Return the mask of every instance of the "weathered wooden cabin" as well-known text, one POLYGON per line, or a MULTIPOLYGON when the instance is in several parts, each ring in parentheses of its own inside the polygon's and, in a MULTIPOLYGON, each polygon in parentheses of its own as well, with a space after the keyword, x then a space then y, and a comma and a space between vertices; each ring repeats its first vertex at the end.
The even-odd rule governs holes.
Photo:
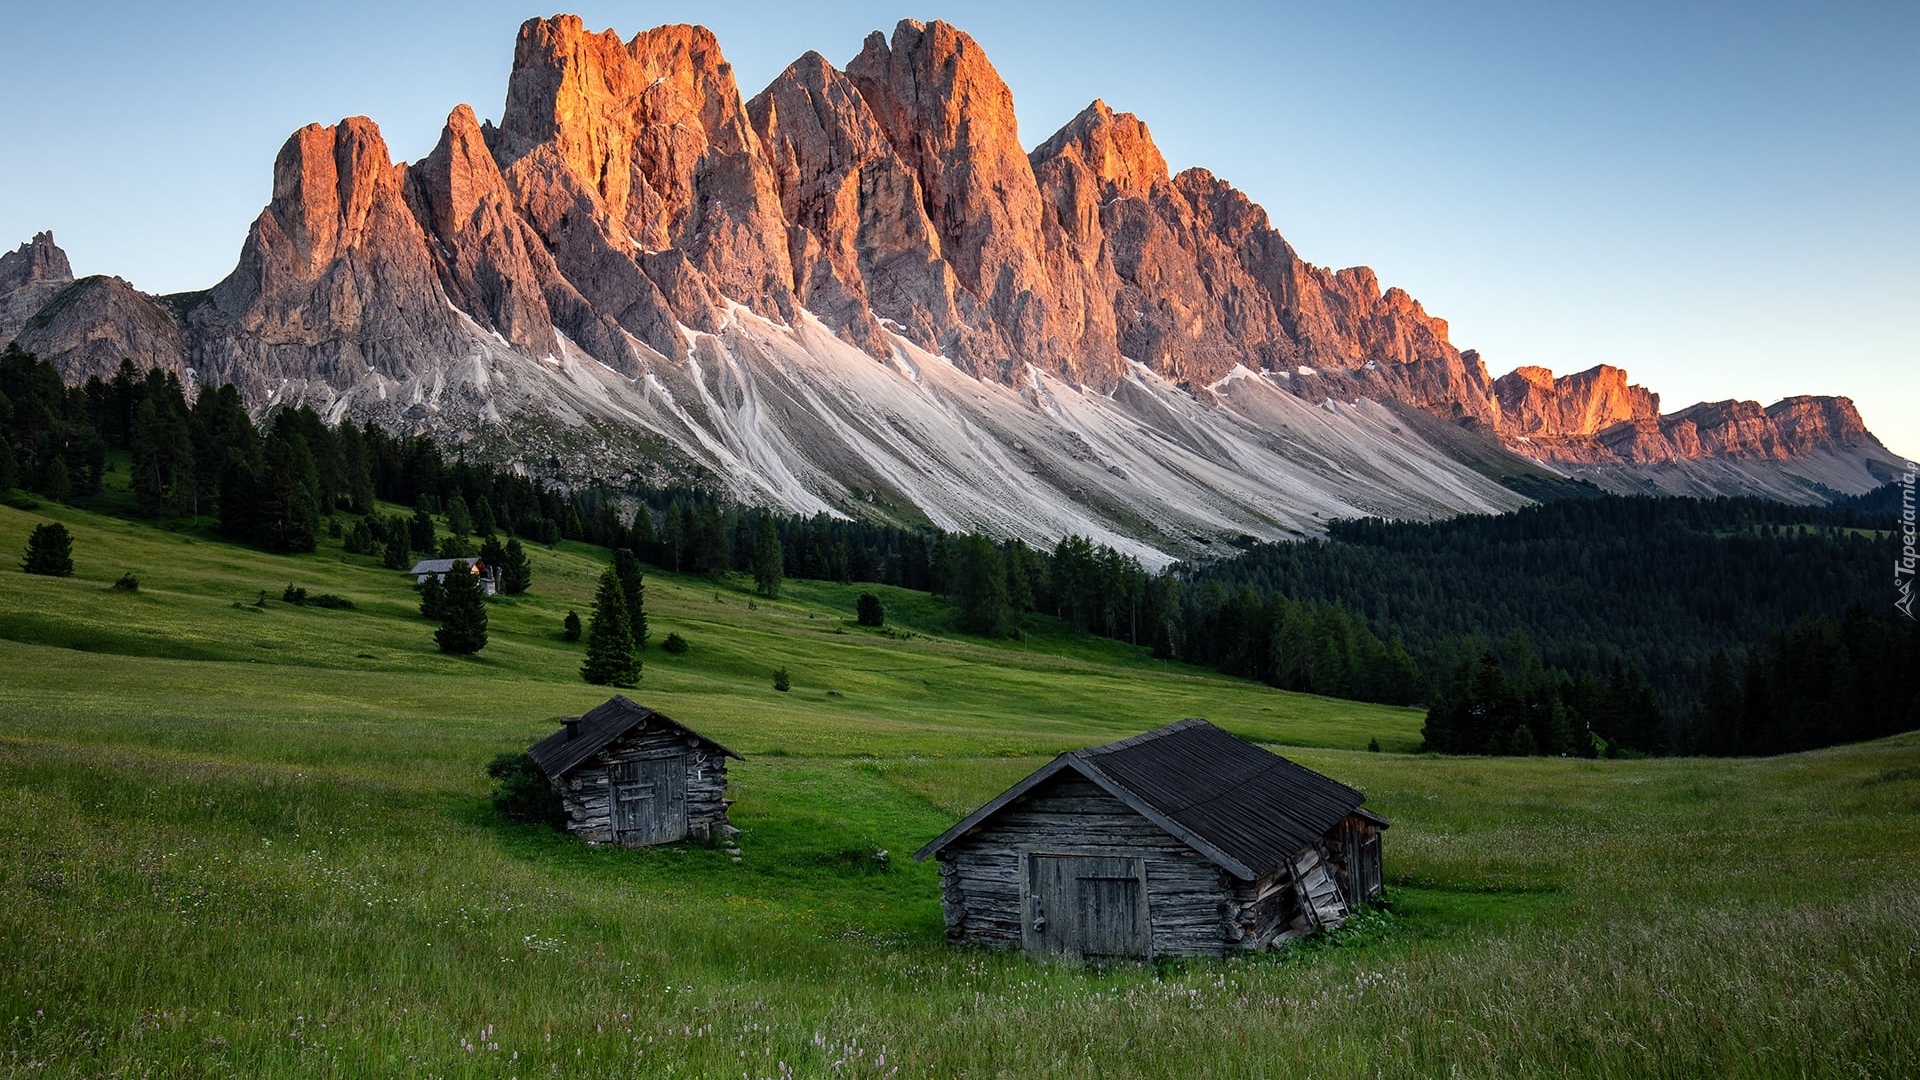
POLYGON ((739 834, 727 819, 726 758, 741 760, 738 754, 656 711, 618 695, 580 717, 563 720, 563 728, 532 746, 528 752, 560 794, 568 817, 568 830, 591 841, 631 847, 668 843, 684 839, 728 838, 739 834))
POLYGON ((489 565, 477 557, 465 559, 427 559, 418 561, 408 572, 416 577, 416 585, 424 584, 430 576, 444 582, 446 573, 451 572, 455 563, 467 564, 468 572, 478 579, 485 595, 496 595, 500 584, 500 574, 498 569, 489 565))
POLYGON ((1224 956, 1240 950, 1260 950, 1326 926, 1341 925, 1352 905, 1381 895, 1381 835, 1388 821, 1364 809, 1362 793, 1196 718, 1127 739, 1061 755, 924 846, 914 858, 939 857, 948 939, 1082 957, 1224 956))

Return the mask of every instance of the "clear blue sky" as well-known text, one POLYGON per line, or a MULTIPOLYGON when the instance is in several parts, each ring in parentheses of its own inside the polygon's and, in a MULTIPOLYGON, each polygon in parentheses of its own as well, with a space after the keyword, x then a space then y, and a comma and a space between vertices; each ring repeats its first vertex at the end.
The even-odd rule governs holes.
MULTIPOLYGON (((1367 263, 1450 321, 1456 344, 1480 349, 1496 374, 1527 363, 1565 373, 1603 362, 1625 367, 1671 410, 1702 399, 1829 393, 1853 396, 1872 428, 1894 449, 1920 455, 1920 142, 1920 4, 1905 2, 1584 4, 971 2, 964 4, 595 2, 574 6, 590 26, 631 33, 668 21, 713 27, 749 96, 808 48, 844 65, 869 31, 907 17, 951 20, 981 41, 1014 91, 1026 144, 1035 145, 1096 96, 1144 118, 1174 169, 1202 164, 1250 193, 1305 258, 1334 267, 1367 263)), ((492 0, 414 4, 352 0, 313 6, 2 1, 4 98, 0 98, 0 245, 51 227, 81 273, 113 272, 152 292, 205 287, 226 274, 269 191, 271 158, 301 124, 363 113, 379 122, 398 158, 425 155, 456 102, 499 116, 517 24, 540 11, 492 0)))

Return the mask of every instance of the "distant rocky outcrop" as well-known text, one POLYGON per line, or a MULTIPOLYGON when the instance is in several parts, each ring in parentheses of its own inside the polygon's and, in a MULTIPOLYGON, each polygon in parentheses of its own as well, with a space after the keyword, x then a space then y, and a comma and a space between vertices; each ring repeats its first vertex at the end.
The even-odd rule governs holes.
MULTIPOLYGON (((152 301, 113 278, 77 282, 48 234, 0 258, 0 329, 80 375, 126 356, 237 384, 257 409, 292 401, 462 440, 489 437, 504 455, 619 477, 705 474, 749 497, 772 490, 794 508, 917 499, 934 468, 908 448, 954 418, 952 401, 900 405, 944 414, 840 416, 834 395, 879 377, 931 392, 923 359, 946 363, 983 384, 978 400, 1019 401, 1070 433, 1062 452, 1088 465, 1099 433, 1063 394, 1104 396, 1211 466, 1171 469, 1214 494, 1246 489, 1245 423, 1270 425, 1267 450, 1291 446, 1301 415, 1274 394, 1334 416, 1364 400, 1414 407, 1452 427, 1390 432, 1483 475, 1537 467, 1493 446, 1496 437, 1534 461, 1609 483, 1607 470, 1733 460, 1791 465, 1811 457, 1845 463, 1784 486, 1793 498, 1869 485, 1880 449, 1844 398, 1702 405, 1662 418, 1658 398, 1609 365, 1561 379, 1531 366, 1493 380, 1479 355, 1450 343, 1447 324, 1363 266, 1335 271, 1303 261, 1246 195, 1202 168, 1171 174, 1145 123, 1098 100, 1029 152, 1023 150, 1011 92, 974 39, 947 23, 907 21, 870 36, 844 70, 809 52, 747 101, 711 32, 668 25, 624 39, 563 15, 522 25, 498 127, 459 105, 426 159, 396 164, 371 119, 300 129, 276 157, 272 200, 252 226, 233 273, 206 292, 152 301), (846 356, 863 356, 877 371, 844 372, 846 356), (1169 387, 1197 405, 1169 411, 1169 387)), ((1375 465, 1350 509, 1429 513, 1498 503, 1475 485, 1375 465), (1415 492, 1432 483, 1451 493, 1433 502, 1415 492)), ((1024 473, 1062 499, 1095 501, 1095 488, 1155 467, 1108 460, 1096 482, 990 452, 963 432, 980 467, 1024 473)), ((1295 529, 1293 513, 1219 513, 1194 507, 1189 520, 1146 530, 1295 529)), ((1377 450, 1356 427, 1346 435, 1316 434, 1314 468, 1331 478, 1377 450), (1325 449, 1353 437, 1359 458, 1325 449)), ((1098 498, 1117 529, 1165 494, 1129 484, 1098 498)), ((1714 490, 1752 479, 1720 472, 1714 490)))

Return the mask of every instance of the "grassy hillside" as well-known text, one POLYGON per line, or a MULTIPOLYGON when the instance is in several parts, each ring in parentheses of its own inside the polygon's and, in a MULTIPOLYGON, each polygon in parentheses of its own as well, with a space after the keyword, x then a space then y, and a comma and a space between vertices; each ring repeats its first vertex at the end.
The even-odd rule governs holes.
POLYGON ((0 513, 0 1071, 8 1075, 303 1076, 1155 1076, 1896 1075, 1920 1052, 1920 950, 1910 906, 1920 875, 1920 737, 1766 761, 1577 761, 1416 757, 1420 713, 1295 695, 1146 659, 1143 652, 1034 623, 1024 641, 988 642, 949 634, 942 606, 919 594, 887 592, 890 634, 853 625, 853 589, 792 582, 780 601, 752 600, 741 581, 648 576, 654 641, 678 630, 693 646, 680 657, 649 648, 639 698, 747 755, 731 772, 744 861, 701 847, 606 852, 496 817, 482 766, 607 696, 576 677, 583 649, 558 637, 565 610, 585 611, 604 551, 534 549, 534 592, 491 605, 492 643, 474 659, 437 654, 406 578, 324 542, 314 556, 265 556, 210 539, 51 506, 0 513), (933 869, 907 857, 953 820, 1057 753, 1199 714, 1361 787, 1393 823, 1385 849, 1394 910, 1362 919, 1344 943, 1237 961, 1074 969, 944 945, 933 869), (34 523, 61 519, 76 534, 76 578, 31 578, 12 569, 34 523), (354 599, 354 612, 295 608, 276 599, 288 582, 354 599), (142 580, 137 594, 108 587, 129 569, 142 580), (792 671, 792 693, 771 690, 776 666, 792 671))

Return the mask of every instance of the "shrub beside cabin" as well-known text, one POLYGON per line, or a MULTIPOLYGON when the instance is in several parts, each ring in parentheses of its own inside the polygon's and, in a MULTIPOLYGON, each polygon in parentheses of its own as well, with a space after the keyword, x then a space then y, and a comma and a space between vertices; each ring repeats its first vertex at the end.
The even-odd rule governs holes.
POLYGON ((705 840, 739 835, 727 820, 726 759, 741 756, 659 713, 618 695, 582 716, 565 720, 563 728, 529 748, 529 755, 560 794, 571 832, 594 842, 636 847, 688 839, 705 840))
POLYGON ((1133 738, 1061 755, 924 847, 915 858, 939 857, 948 939, 1082 957, 1221 956, 1278 945, 1322 926, 1340 926, 1352 905, 1381 895, 1381 835, 1388 821, 1364 809, 1362 793, 1200 720, 1189 719, 1133 738))

